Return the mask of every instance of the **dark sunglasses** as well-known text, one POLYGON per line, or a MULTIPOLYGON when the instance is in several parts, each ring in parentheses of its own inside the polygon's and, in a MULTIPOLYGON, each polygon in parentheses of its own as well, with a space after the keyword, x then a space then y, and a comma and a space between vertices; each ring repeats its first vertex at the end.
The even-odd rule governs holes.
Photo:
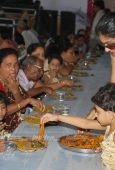
POLYGON ((107 48, 111 50, 114 50, 115 48, 115 42, 107 44, 104 44, 99 41, 98 42, 99 44, 105 48, 107 48))

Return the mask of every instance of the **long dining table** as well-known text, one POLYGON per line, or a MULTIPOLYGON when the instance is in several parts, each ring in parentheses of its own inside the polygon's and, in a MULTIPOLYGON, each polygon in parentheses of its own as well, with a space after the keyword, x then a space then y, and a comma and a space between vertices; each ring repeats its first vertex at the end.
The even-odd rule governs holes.
MULTIPOLYGON (((45 134, 44 139, 49 142, 48 143, 48 147, 42 150, 37 150, 33 152, 29 153, 22 152, 18 150, 14 151, 10 158, 4 158, 3 153, 0 153, 0 170, 78 170, 102 170, 102 166, 101 155, 100 153, 87 154, 83 153, 73 152, 66 150, 60 147, 58 143, 58 139, 62 136, 74 134, 78 133, 77 132, 77 127, 72 126, 64 123, 59 123, 57 124, 50 124, 45 127, 45 134)), ((71 106, 70 111, 70 115, 85 117, 94 106, 94 103, 92 103, 91 98, 98 90, 101 86, 105 85, 110 79, 111 69, 111 63, 110 54, 105 52, 102 56, 97 58, 97 64, 90 64, 91 70, 86 70, 86 71, 89 75, 85 77, 79 77, 82 81, 76 84, 82 84, 84 88, 83 87, 83 90, 76 91, 78 90, 72 90, 70 91, 77 95, 77 99, 75 100, 65 101, 64 100, 62 104, 68 104, 71 106)), ((28 124, 24 121, 22 121, 22 122, 11 135, 16 137, 21 136, 26 136, 37 137, 39 129, 39 126, 33 126, 28 124)), ((50 98, 47 96, 42 100, 44 104, 48 105, 53 104, 58 104, 58 101, 50 98)), ((105 132, 101 131, 98 131, 92 130, 91 133, 98 134, 102 134, 105 132)), ((31 114, 35 112, 33 110, 33 112, 31 114)))

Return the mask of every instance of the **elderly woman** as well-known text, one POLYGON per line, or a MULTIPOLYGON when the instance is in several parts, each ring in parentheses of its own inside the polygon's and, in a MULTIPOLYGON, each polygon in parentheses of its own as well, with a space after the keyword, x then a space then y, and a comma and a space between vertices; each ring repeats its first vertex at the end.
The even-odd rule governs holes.
POLYGON ((29 96, 22 88, 19 84, 19 82, 16 78, 18 71, 19 68, 18 63, 18 55, 16 50, 9 48, 5 48, 7 49, 1 49, 0 52, 0 86, 6 94, 8 98, 9 102, 9 103, 7 107, 7 114, 5 119, 6 121, 6 125, 5 130, 9 132, 11 132, 17 127, 20 122, 20 116, 22 109, 26 107, 26 105, 30 104, 33 106, 38 107, 42 107, 42 103, 38 100, 30 98, 29 96))

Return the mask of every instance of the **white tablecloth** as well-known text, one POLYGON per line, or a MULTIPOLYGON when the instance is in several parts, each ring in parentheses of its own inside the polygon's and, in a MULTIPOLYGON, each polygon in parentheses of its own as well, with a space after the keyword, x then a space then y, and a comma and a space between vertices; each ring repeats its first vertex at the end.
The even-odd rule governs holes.
MULTIPOLYGON (((75 134, 77 128, 63 123, 58 123, 60 124, 52 126, 50 125, 45 128, 45 140, 48 140, 49 144, 48 148, 43 150, 37 151, 30 153, 24 153, 19 151, 15 151, 11 158, 7 158, 9 159, 4 158, 2 152, 0 155, 0 170, 78 170, 102 170, 102 164, 101 160, 100 155, 99 153, 95 154, 86 154, 71 152, 63 149, 58 145, 57 140, 60 137, 69 134, 75 134)), ((69 101, 64 101, 64 103, 69 104, 71 105, 70 114, 73 115, 78 115, 83 117, 87 116, 86 115, 94 105, 91 101, 91 97, 96 93, 98 89, 110 80, 110 75, 111 69, 110 58, 109 54, 105 53, 102 57, 98 58, 98 63, 94 65, 90 65, 91 69, 93 70, 88 70, 89 76, 85 77, 81 77, 81 83, 84 87, 84 89, 80 91, 72 91, 78 96, 77 100, 69 101), (92 73, 95 76, 91 76, 92 73)), ((17 129, 13 132, 12 136, 34 136, 34 137, 38 135, 39 127, 35 127, 27 124, 24 122, 22 122, 17 129)), ((48 104, 55 104, 59 103, 55 100, 52 100, 47 97, 43 99, 43 103, 48 104)), ((104 132, 98 131, 91 131, 94 133, 102 133, 104 132)))

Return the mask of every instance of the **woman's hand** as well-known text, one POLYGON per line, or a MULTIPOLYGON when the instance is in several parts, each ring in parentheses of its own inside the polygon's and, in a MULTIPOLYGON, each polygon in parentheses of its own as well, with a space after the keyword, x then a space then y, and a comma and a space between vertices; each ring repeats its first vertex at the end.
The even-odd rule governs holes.
POLYGON ((50 121, 57 121, 57 115, 52 114, 48 113, 47 113, 43 116, 42 116, 40 121, 43 123, 46 123, 50 121))
POLYGON ((6 123, 0 122, 0 131, 3 130, 6 125, 6 123))
POLYGON ((44 92, 45 92, 51 95, 51 96, 55 96, 56 94, 54 90, 50 87, 46 87, 45 85, 45 89, 44 92))
POLYGON ((18 89, 19 87, 19 80, 12 77, 10 77, 7 79, 8 81, 7 85, 10 90, 11 90, 13 94, 18 94, 16 93, 20 90, 18 89))
POLYGON ((26 100, 30 100, 28 102, 28 104, 30 104, 35 107, 39 108, 41 111, 43 107, 43 104, 40 100, 32 98, 29 98, 26 100))

